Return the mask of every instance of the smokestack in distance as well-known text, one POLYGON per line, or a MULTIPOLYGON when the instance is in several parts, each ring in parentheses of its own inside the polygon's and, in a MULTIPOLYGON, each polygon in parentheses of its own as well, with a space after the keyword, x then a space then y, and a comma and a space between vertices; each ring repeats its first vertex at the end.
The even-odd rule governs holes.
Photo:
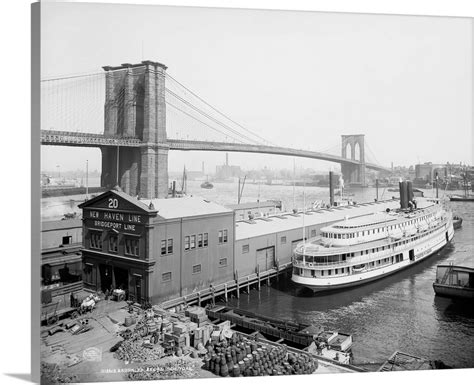
POLYGON ((330 171, 329 174, 329 183, 330 201, 330 205, 331 207, 334 206, 334 176, 332 171, 330 171))

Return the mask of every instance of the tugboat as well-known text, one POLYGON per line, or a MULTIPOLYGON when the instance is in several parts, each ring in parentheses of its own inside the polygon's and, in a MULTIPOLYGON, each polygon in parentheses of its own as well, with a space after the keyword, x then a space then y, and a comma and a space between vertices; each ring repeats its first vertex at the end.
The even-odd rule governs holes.
POLYGON ((433 284, 433 288, 436 294, 435 295, 453 298, 467 298, 474 299, 474 266, 470 266, 447 264, 449 265, 438 265, 437 268, 436 280, 433 284))

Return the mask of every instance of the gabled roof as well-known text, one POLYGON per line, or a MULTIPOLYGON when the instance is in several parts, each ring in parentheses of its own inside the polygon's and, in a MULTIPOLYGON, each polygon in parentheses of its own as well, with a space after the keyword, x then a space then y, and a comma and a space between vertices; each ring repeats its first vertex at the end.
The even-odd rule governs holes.
POLYGON ((98 208, 111 209, 119 211, 141 211, 151 215, 156 214, 158 210, 151 208, 143 201, 133 197, 121 191, 113 190, 109 190, 77 206, 82 209, 87 208, 98 208), (109 198, 117 198, 118 202, 118 207, 109 207, 109 198))

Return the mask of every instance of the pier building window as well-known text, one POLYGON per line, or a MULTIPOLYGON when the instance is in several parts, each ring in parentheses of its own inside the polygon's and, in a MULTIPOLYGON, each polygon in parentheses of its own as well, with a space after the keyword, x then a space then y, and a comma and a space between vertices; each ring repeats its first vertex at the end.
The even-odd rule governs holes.
POLYGON ((162 280, 163 282, 167 282, 171 281, 172 275, 172 273, 171 272, 167 272, 162 274, 162 280))
POLYGON ((197 274, 201 273, 201 264, 197 264, 199 265, 194 265, 192 269, 192 274, 197 274))
POLYGON ((281 239, 281 244, 286 244, 287 240, 287 237, 286 236, 282 236, 281 239))
POLYGON ((190 238, 189 236, 185 236, 184 245, 184 250, 186 251, 190 249, 190 238))
POLYGON ((173 254, 173 239, 169 239, 167 240, 162 240, 161 243, 161 255, 173 254))
POLYGON ((244 254, 249 252, 249 244, 245 244, 247 245, 243 245, 242 248, 242 253, 244 254))
POLYGON ((72 236, 63 236, 62 239, 62 245, 68 245, 72 243, 72 236))
POLYGON ((125 238, 125 254, 133 256, 138 256, 139 254, 139 241, 138 239, 130 238, 125 238))
POLYGON ((116 235, 112 235, 110 236, 109 237, 109 251, 111 252, 115 252, 115 254, 118 250, 118 238, 116 235))
POLYGON ((203 234, 198 234, 198 248, 202 248, 203 246, 203 234))
POLYGON ((204 233, 203 236, 203 247, 207 247, 208 245, 208 233, 204 233))
POLYGON ((218 244, 227 243, 228 239, 228 230, 226 229, 222 230, 219 230, 218 233, 218 244))
POLYGON ((221 258, 219 261, 219 267, 223 267, 227 266, 227 258, 221 258))
POLYGON ((99 232, 91 232, 90 239, 90 248, 92 249, 96 249, 101 250, 102 248, 102 234, 99 232))
POLYGON ((191 249, 195 249, 196 247, 196 236, 194 235, 192 235, 190 239, 190 247, 191 249))
POLYGON ((316 237, 316 230, 314 229, 312 230, 311 231, 311 237, 316 237))

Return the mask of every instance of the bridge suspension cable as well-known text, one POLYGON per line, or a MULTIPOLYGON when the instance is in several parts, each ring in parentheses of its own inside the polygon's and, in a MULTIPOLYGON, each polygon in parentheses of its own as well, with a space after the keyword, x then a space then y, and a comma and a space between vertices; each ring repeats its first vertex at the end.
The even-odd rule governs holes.
POLYGON ((76 74, 52 78, 42 79, 41 84, 41 129, 64 131, 76 131, 94 133, 103 133, 104 121, 105 77, 103 72, 99 73, 76 74))
MULTIPOLYGON (((275 144, 271 142, 240 124, 207 102, 202 98, 173 77, 167 73, 166 77, 187 94, 191 95, 199 102, 203 104, 210 109, 213 113, 217 113, 220 117, 226 120, 252 136, 250 137, 240 132, 236 129, 230 127, 228 123, 223 123, 219 118, 213 118, 214 122, 216 119, 219 125, 224 126, 233 133, 241 137, 251 141, 258 144, 275 145, 275 144)), ((167 86, 167 90, 171 93, 173 92, 167 86)), ((173 94, 176 96, 176 93, 173 94)))
POLYGON ((366 159, 365 159, 367 163, 372 163, 377 165, 381 165, 380 164, 370 146, 367 140, 365 140, 365 147, 368 151, 369 155, 368 157, 366 153, 366 159))
MULTIPOLYGON (((221 134, 226 135, 226 133, 222 131, 221 131, 214 127, 201 120, 200 120, 191 114, 178 107, 173 104, 169 102, 167 102, 167 104, 175 109, 188 116, 202 124, 221 134)), ((244 141, 236 139, 238 141, 242 143, 246 143, 244 141)))
POLYGON ((206 118, 222 127, 237 136, 260 145, 260 142, 256 140, 251 138, 248 136, 241 133, 227 125, 218 120, 193 104, 186 100, 167 88, 166 90, 169 94, 183 103, 206 118))

